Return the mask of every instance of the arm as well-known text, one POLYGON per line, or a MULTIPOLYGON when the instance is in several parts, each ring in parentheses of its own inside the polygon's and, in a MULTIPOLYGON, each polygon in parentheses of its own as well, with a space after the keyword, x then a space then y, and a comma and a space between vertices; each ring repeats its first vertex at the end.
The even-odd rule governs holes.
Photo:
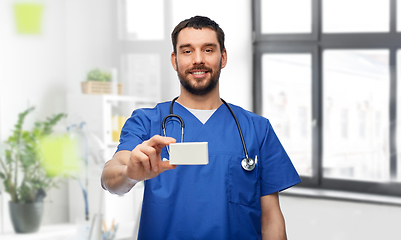
POLYGON ((285 221, 280 208, 279 201, 278 192, 272 194, 261 197, 261 218, 262 236, 263 240, 287 240, 285 226, 285 221))
POLYGON ((173 169, 177 167, 161 160, 161 151, 164 146, 175 142, 175 139, 167 137, 163 137, 156 135, 150 139, 138 145, 131 151, 127 151, 125 150, 117 152, 105 165, 102 173, 101 180, 102 187, 112 193, 120 195, 127 193, 139 181, 156 177, 161 173, 167 170, 173 169))

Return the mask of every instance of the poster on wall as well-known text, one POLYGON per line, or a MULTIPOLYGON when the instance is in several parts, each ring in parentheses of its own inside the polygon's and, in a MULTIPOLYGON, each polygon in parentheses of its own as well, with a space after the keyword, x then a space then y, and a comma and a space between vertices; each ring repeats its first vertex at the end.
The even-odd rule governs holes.
POLYGON ((127 72, 127 79, 128 90, 129 94, 135 96, 145 98, 150 98, 155 101, 159 101, 161 97, 161 77, 160 54, 128 54, 125 58, 125 68, 127 72))

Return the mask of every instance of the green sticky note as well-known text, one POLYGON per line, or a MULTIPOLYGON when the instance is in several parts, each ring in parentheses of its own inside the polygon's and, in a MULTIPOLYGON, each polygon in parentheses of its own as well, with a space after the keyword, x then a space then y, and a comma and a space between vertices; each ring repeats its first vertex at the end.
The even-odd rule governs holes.
POLYGON ((16 25, 17 32, 20 34, 40 34, 41 32, 42 14, 43 10, 43 6, 42 4, 34 3, 15 3, 14 5, 14 9, 16 25))
POLYGON ((58 136, 49 136, 41 139, 40 144, 40 152, 42 156, 43 160, 43 166, 46 172, 50 176, 66 175, 76 173, 79 169, 79 165, 80 160, 78 146, 78 142, 72 139, 67 135, 60 135, 58 136))

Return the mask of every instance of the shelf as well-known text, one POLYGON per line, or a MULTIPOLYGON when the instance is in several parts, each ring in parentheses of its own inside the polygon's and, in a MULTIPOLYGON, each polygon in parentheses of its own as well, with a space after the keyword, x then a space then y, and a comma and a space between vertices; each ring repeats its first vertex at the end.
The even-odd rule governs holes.
POLYGON ((116 148, 118 146, 119 142, 111 142, 109 143, 108 143, 106 147, 111 148, 116 148))
POLYGON ((115 148, 118 143, 114 142, 113 135, 118 129, 112 120, 113 117, 119 117, 128 118, 135 109, 143 107, 153 107, 157 103, 154 99, 131 96, 117 95, 100 95, 80 94, 78 95, 68 95, 67 100, 67 106, 69 118, 71 122, 78 124, 82 122, 86 122, 86 130, 96 135, 100 139, 102 143, 111 148, 115 148))
POLYGON ((61 240, 66 240, 75 239, 77 231, 76 229, 76 225, 72 224, 56 224, 58 225, 53 225, 41 226, 38 232, 34 233, 24 234, 17 234, 13 232, 8 233, 0 234, 0 238, 4 240, 52 240, 56 239, 61 240))
MULTIPOLYGON (((41 226, 38 232, 34 233, 22 234, 17 234, 13 232, 5 233, 0 235, 0 239, 5 240, 56 240, 54 239, 61 240, 87 240, 81 235, 83 234, 78 234, 78 225, 66 223, 67 224, 61 224, 49 225, 41 226)), ((132 239, 135 227, 136 222, 126 222, 119 227, 115 240, 119 240, 132 239)))

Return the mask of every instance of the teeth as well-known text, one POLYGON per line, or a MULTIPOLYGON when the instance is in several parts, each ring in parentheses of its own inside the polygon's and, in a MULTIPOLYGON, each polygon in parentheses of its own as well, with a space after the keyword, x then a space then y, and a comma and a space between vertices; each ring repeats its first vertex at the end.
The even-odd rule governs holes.
POLYGON ((192 73, 198 75, 205 74, 205 72, 203 71, 196 71, 198 72, 194 72, 192 73))

